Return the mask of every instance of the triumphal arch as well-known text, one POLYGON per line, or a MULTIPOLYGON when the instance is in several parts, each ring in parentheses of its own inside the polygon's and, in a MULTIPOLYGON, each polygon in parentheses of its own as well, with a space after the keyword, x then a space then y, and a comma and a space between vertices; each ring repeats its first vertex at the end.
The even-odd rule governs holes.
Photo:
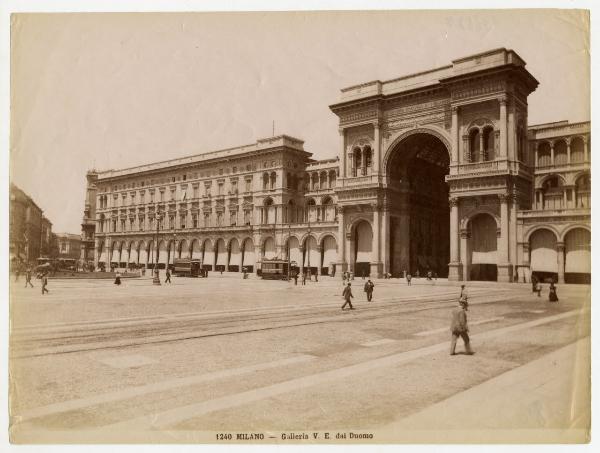
POLYGON ((335 191, 338 198, 339 269, 380 276, 387 272, 394 276, 431 270, 439 276, 453 280, 470 279, 513 281, 519 251, 517 237, 517 210, 531 208, 533 169, 532 156, 527 147, 527 96, 536 89, 538 82, 525 68, 525 62, 513 51, 502 48, 452 61, 450 65, 387 81, 374 81, 342 89, 340 101, 329 108, 339 117, 339 146, 340 174, 335 191))

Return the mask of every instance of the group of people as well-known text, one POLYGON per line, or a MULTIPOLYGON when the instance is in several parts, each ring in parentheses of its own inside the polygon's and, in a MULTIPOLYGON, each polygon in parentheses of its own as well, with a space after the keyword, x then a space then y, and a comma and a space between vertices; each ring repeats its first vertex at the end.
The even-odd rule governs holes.
MULTIPOLYGON (((47 288, 48 282, 48 272, 44 272, 40 275, 41 285, 42 296, 43 295, 50 292, 47 288)), ((25 271, 25 288, 29 287, 34 288, 34 286, 32 283, 32 270, 29 266, 25 271)), ((17 282, 20 274, 17 270, 16 277, 17 282)))
MULTIPOLYGON (((535 275, 531 277, 532 289, 532 293, 537 293, 538 297, 541 297, 542 287, 541 281, 535 275)), ((550 284, 549 289, 548 300, 551 302, 557 302, 559 301, 555 284, 553 279, 550 284)))
MULTIPOLYGON (((342 295, 345 301, 341 308, 344 310, 347 304, 349 305, 349 309, 353 310, 354 308, 350 299, 354 298, 351 288, 351 282, 349 281, 344 287, 342 295)), ((368 279, 363 288, 363 290, 366 294, 368 303, 372 301, 374 287, 374 283, 369 279, 368 279)))

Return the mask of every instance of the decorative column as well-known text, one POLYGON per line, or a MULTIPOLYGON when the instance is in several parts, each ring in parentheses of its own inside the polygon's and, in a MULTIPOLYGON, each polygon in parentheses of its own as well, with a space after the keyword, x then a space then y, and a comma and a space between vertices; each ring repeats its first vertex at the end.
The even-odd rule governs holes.
POLYGON ((229 242, 226 246, 226 255, 225 272, 229 272, 229 268, 231 252, 231 242, 229 242))
POLYGON ((321 245, 317 245, 316 249, 318 253, 319 259, 317 265, 317 275, 320 276, 322 271, 322 262, 323 258, 322 253, 322 247, 321 245))
POLYGON ((558 242, 557 245, 558 270, 558 284, 565 284, 565 256, 564 254, 565 246, 563 242, 558 242))
POLYGON ((479 137, 479 161, 481 162, 485 161, 484 141, 484 137, 483 132, 484 131, 480 130, 479 137))
POLYGON ((355 176, 354 171, 354 161, 352 149, 348 154, 349 165, 349 169, 350 175, 348 176, 355 176))
POLYGON ((584 144, 584 162, 589 162, 589 157, 588 152, 589 154, 588 147, 588 138, 586 137, 583 138, 584 144))
POLYGON ((257 235, 254 238, 255 250, 255 268, 254 270, 257 275, 259 274, 260 266, 259 262, 263 259, 262 253, 263 249, 261 245, 260 244, 260 237, 261 236, 257 235), (256 258, 257 256, 258 258, 257 260, 256 258))
POLYGON ((340 164, 341 175, 342 179, 347 177, 347 162, 345 144, 345 136, 344 129, 340 128, 338 130, 339 134, 340 144, 340 151, 341 153, 340 160, 341 166, 340 164))
POLYGON ((462 270, 459 254, 459 216, 458 209, 459 199, 455 197, 451 197, 449 200, 450 208, 450 258, 448 279, 452 281, 458 281, 463 279, 462 270))
POLYGON ((462 259, 462 276, 464 281, 468 281, 470 278, 470 263, 469 242, 470 234, 467 229, 460 229, 460 255, 462 259))
POLYGON ((370 263, 370 276, 376 278, 382 278, 382 266, 380 254, 381 249, 380 244, 380 208, 376 203, 372 204, 373 216, 373 242, 372 246, 373 254, 374 261, 370 263))
POLYGON ((374 125, 374 145, 375 149, 373 153, 372 160, 373 158, 372 166, 374 174, 379 174, 381 171, 380 165, 381 159, 381 136, 380 125, 378 121, 374 125))
POLYGON ((346 240, 345 235, 345 224, 344 207, 339 205, 338 210, 338 232, 337 236, 338 240, 338 249, 337 272, 343 272, 347 271, 347 267, 345 245, 346 240))
POLYGON ((554 166, 555 162, 554 144, 554 142, 550 142, 551 156, 551 165, 554 166))
POLYGON ((567 192, 571 189, 567 188, 563 188, 563 209, 567 209, 568 208, 567 201, 567 192))
POLYGON ((523 283, 530 283, 530 257, 529 242, 524 242, 520 245, 522 246, 523 270, 523 283))
POLYGON ((507 134, 507 97, 503 97, 499 99, 500 109, 500 158, 507 158, 508 139, 507 134))
POLYGON ((453 106, 451 109, 452 116, 451 129, 452 144, 451 157, 451 164, 457 164, 459 159, 458 160, 459 150, 459 139, 458 116, 458 107, 453 106))
POLYGON ((535 168, 537 168, 538 167, 539 157, 538 151, 539 147, 539 143, 536 143, 535 146, 534 157, 535 155, 535 168))
POLYGON ((508 116, 507 127, 508 131, 507 134, 507 138, 508 158, 511 160, 518 160, 517 151, 516 138, 515 115, 515 101, 508 103, 508 116))
POLYGON ((566 139, 567 151, 567 164, 570 164, 571 162, 571 146, 570 148, 571 143, 570 139, 566 139))
POLYGON ((509 224, 508 201, 508 194, 499 194, 501 218, 500 221, 500 236, 497 243, 498 255, 498 264, 497 262, 498 275, 497 280, 500 282, 510 282, 512 274, 512 267, 509 261, 509 224))
POLYGON ((517 246, 517 220, 518 202, 518 198, 517 194, 513 192, 510 197, 511 207, 510 205, 509 236, 509 259, 513 266, 513 278, 516 273, 518 261, 517 246))
POLYGON ((299 265, 299 274, 302 275, 304 274, 304 263, 305 259, 304 254, 304 247, 301 243, 299 246, 299 251, 301 259, 299 265))
POLYGON ((389 250, 390 238, 390 221, 389 208, 384 205, 381 213, 382 233, 380 241, 380 258, 383 263, 382 269, 383 273, 391 273, 390 264, 389 250))

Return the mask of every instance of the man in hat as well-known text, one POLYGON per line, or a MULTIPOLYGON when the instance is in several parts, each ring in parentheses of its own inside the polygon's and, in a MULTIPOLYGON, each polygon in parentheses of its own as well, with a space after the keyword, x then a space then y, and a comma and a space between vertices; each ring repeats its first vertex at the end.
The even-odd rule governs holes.
POLYGON ((349 281, 347 285, 344 289, 342 295, 345 300, 345 302, 341 308, 344 310, 346 305, 349 305, 351 310, 355 309, 352 305, 351 300, 353 297, 351 290, 351 284, 349 281))
POLYGON ((455 355, 456 342, 460 336, 464 340, 466 354, 470 355, 474 354, 470 346, 470 340, 468 334, 469 328, 468 330, 467 316, 466 312, 468 309, 468 297, 466 294, 465 285, 462 285, 461 296, 459 299, 459 306, 452 310, 451 327, 452 338, 451 341, 450 355, 455 355))

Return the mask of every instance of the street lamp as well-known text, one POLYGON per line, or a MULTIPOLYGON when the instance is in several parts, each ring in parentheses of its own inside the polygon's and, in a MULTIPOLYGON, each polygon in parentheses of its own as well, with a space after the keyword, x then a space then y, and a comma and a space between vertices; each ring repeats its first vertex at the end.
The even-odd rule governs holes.
POLYGON ((154 265, 154 270, 153 285, 161 285, 159 275, 158 263, 159 257, 158 237, 159 231, 159 226, 161 217, 158 211, 158 206, 155 213, 156 225, 156 234, 155 238, 156 250, 156 259, 154 265))
POLYGON ((309 204, 308 215, 308 224, 307 233, 308 233, 306 241, 307 243, 307 251, 306 253, 308 254, 307 259, 309 280, 311 280, 312 279, 310 263, 310 238, 311 230, 310 223, 311 211, 311 207, 309 204))

